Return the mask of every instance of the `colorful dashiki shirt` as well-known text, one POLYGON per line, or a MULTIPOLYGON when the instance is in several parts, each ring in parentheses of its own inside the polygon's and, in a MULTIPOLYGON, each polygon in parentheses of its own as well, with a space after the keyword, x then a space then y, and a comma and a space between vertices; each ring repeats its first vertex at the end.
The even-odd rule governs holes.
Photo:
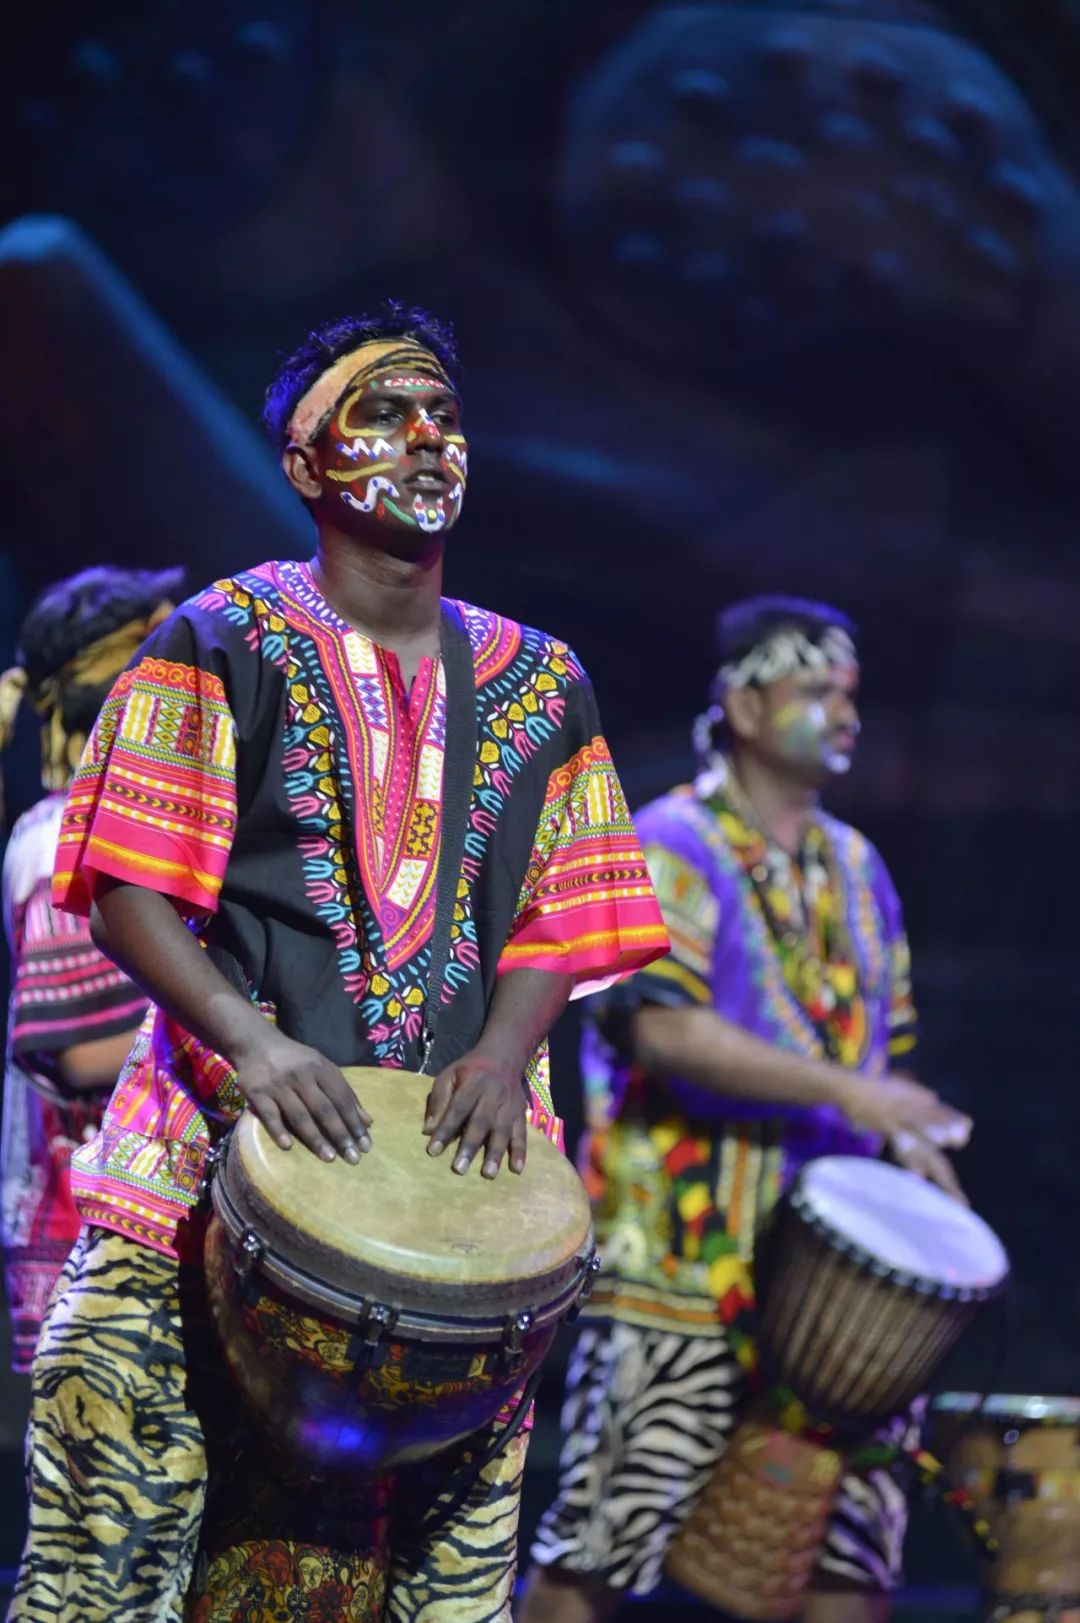
MULTIPOLYGON (((406 691, 397 659, 340 620, 316 588, 307 563, 280 561, 216 584, 185 604, 149 639, 106 701, 69 795, 53 885, 58 905, 86 913, 98 876, 111 875, 172 897, 220 966, 294 1039, 313 1045, 339 1065, 408 1066, 422 1027, 440 837, 446 694, 442 660, 426 659, 406 691)), ((432 1071, 466 1051, 480 1036, 498 972, 524 966, 566 973, 586 992, 640 968, 668 946, 638 841, 603 737, 590 684, 566 645, 482 610, 459 604, 474 654, 478 740, 473 792, 432 1071)), ((75 1158, 73 1180, 83 1217, 165 1251, 179 1251, 198 1226, 184 1223, 199 1204, 207 1148, 242 1105, 229 1065, 152 1007, 114 1094, 100 1135, 75 1158)), ((561 1132, 549 1095, 546 1043, 526 1072, 534 1122, 556 1139, 561 1132)))
POLYGON ((13 1327, 13 1366, 18 1372, 28 1371, 53 1286, 77 1236, 81 1221, 71 1194, 69 1176, 70 1154, 98 1130, 108 1092, 75 1094, 65 1087, 56 1063, 58 1054, 79 1043, 116 1036, 139 1025, 147 1000, 91 942, 86 921, 55 911, 50 902, 50 883, 64 802, 63 794, 51 794, 25 813, 13 827, 5 855, 3 881, 5 922, 12 967, 0 1152, 0 1237, 3 1243, 7 1296, 13 1327))
POLYGON ((625 984, 592 1000, 582 1056, 590 1131, 582 1148, 583 1171, 597 1204, 597 1229, 606 1266, 586 1311, 643 1325, 718 1334, 717 1305, 729 1332, 753 1296, 748 1267, 758 1226, 798 1169, 815 1155, 879 1153, 878 1140, 855 1132, 834 1106, 790 1107, 724 1098, 678 1078, 649 1083, 619 1057, 619 1026, 631 1009, 645 1001, 675 1007, 705 1005, 766 1042, 878 1076, 907 1059, 916 1043, 909 954, 896 892, 879 853, 861 833, 818 810, 795 858, 766 837, 730 773, 722 784, 679 789, 644 808, 636 822, 673 947, 625 984))

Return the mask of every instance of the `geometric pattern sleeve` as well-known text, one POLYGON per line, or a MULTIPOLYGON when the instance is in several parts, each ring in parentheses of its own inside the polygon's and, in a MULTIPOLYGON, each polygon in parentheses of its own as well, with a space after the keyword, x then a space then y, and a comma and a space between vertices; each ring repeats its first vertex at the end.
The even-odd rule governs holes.
POLYGON ((650 839, 645 846, 645 856, 671 943, 670 953, 652 963, 637 979, 634 988, 640 1001, 665 1003, 670 1006, 713 1005, 713 960, 719 917, 719 901, 708 878, 687 854, 650 839))
POLYGON ((214 913, 236 827, 236 729, 221 676, 200 664, 192 625, 175 615, 145 646, 136 665, 121 675, 101 710, 67 797, 53 878, 53 903, 66 911, 88 915, 98 879, 105 876, 151 889, 174 899, 186 913, 214 913))
POLYGON ((574 997, 583 996, 630 975, 668 950, 668 939, 634 825, 591 699, 587 691, 586 740, 550 776, 511 932, 499 960, 499 974, 526 966, 574 976, 574 997))

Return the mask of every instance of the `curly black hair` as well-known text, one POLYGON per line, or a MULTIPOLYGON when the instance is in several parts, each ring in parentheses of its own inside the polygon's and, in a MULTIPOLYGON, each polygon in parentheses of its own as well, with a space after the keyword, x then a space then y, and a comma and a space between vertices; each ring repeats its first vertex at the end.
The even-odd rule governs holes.
POLYGON ((143 615, 148 616, 164 599, 179 601, 184 589, 184 570, 177 568, 159 571, 93 567, 49 586, 38 596, 21 625, 16 660, 26 672, 31 693, 87 646, 143 615))
POLYGON ((424 309, 388 299, 375 313, 343 317, 318 326, 283 362, 266 390, 262 419, 268 434, 278 449, 286 445, 288 425, 297 402, 334 362, 367 341, 395 337, 410 337, 432 352, 452 382, 457 380, 460 369, 453 328, 424 309))

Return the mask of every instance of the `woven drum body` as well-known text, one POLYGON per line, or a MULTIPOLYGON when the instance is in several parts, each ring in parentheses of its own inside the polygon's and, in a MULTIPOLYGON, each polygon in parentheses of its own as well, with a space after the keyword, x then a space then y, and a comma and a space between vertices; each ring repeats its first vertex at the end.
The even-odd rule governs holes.
POLYGON ((843 1471, 840 1456, 809 1438, 792 1436, 761 1416, 741 1421, 707 1487, 669 1549, 665 1569, 673 1579, 710 1604, 750 1620, 783 1620, 794 1615, 814 1569, 843 1471))
POLYGON ((397 1465, 425 1458, 487 1425, 538 1368, 561 1322, 577 1303, 592 1276, 594 1250, 588 1197, 572 1165, 537 1131, 529 1129, 526 1171, 484 1180, 477 1161, 466 1177, 451 1172, 452 1149, 433 1159, 421 1130, 431 1080, 402 1071, 355 1069, 344 1073, 374 1120, 372 1150, 354 1167, 341 1158, 326 1164, 299 1146, 281 1152, 249 1112, 241 1118, 211 1185, 214 1211, 207 1235, 206 1270, 212 1312, 227 1361, 251 1410, 277 1446, 317 1467, 374 1478, 397 1465))
POLYGON ((935 1446, 944 1459, 951 1482, 971 1497, 975 1513, 985 1521, 997 1542, 997 1555, 987 1563, 988 1617, 1018 1623, 1053 1617, 1061 1623, 1080 1623, 1080 1399, 1037 1396, 945 1393, 933 1401, 933 1433, 935 1446))
POLYGON ((778 1211, 759 1263, 762 1362, 769 1381, 793 1390, 815 1421, 861 1431, 894 1417, 918 1395, 984 1301, 1001 1291, 1008 1276, 1008 1261, 999 1240, 982 1220, 939 1190, 905 1170, 860 1158, 830 1157, 808 1164, 778 1211))

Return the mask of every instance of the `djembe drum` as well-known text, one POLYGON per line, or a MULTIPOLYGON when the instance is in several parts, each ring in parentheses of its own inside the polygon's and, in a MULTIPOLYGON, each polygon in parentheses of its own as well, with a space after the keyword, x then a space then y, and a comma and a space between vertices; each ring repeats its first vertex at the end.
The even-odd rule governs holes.
POLYGON ((312 1466, 372 1478, 435 1453, 485 1427, 526 1384, 592 1278, 594 1249, 588 1196, 572 1165, 539 1131, 529 1128, 526 1170, 486 1181, 475 1164, 469 1177, 452 1174, 449 1156, 430 1158, 421 1128, 431 1079, 400 1071, 357 1068, 344 1073, 376 1121, 373 1149, 355 1167, 341 1158, 327 1164, 300 1148, 282 1152, 250 1113, 242 1115, 215 1176, 205 1258, 211 1309, 226 1359, 252 1412, 284 1451, 312 1466))
MULTIPOLYGON (((867 1158, 829 1157, 808 1164, 778 1207, 757 1263, 762 1371, 771 1388, 789 1392, 812 1420, 836 1429, 837 1439, 868 1432, 910 1405, 983 1302, 1003 1288, 1009 1269, 1003 1246, 988 1226, 966 1208, 911 1173, 867 1158)), ((845 1463, 839 1440, 826 1447, 811 1431, 795 1435, 763 1409, 741 1423, 667 1557, 667 1571, 676 1581, 714 1605, 750 1619, 779 1620, 794 1616, 813 1572, 845 1463)))
POLYGON ((1080 1398, 942 1393, 932 1404, 934 1448, 944 1461, 948 1479, 969 1513, 985 1526, 996 1550, 986 1563, 987 1623, 1080 1623, 1080 1398))

